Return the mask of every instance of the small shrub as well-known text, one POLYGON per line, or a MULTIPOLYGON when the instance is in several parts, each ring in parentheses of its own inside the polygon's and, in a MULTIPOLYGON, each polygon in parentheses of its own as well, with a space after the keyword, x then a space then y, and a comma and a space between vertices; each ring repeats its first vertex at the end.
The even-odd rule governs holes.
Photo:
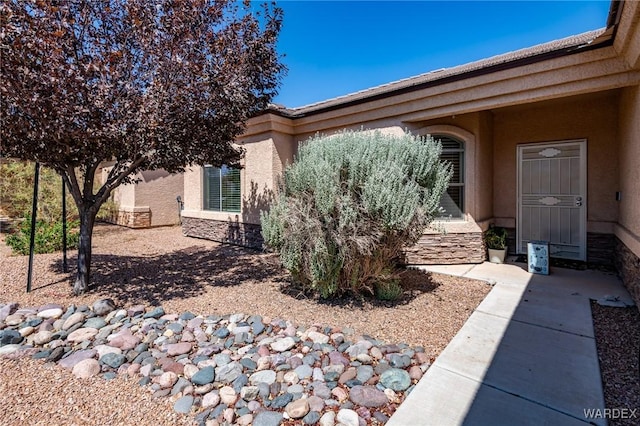
MULTIPOLYGON (((52 222, 37 220, 35 230, 34 250, 36 254, 46 253, 50 253, 62 250, 62 221, 52 222)), ((25 255, 29 254, 30 239, 31 231, 31 218, 27 217, 21 224, 17 232, 8 235, 5 240, 7 245, 10 246, 15 254, 25 255)), ((78 247, 79 235, 79 221, 74 220, 67 223, 67 249, 74 249, 78 247)))
POLYGON ((451 172, 449 166, 439 162, 440 145, 430 138, 417 138, 407 133, 399 136, 387 135, 377 132, 342 132, 328 137, 315 137, 300 147, 296 161, 285 170, 283 187, 278 198, 267 213, 261 214, 262 230, 265 243, 280 254, 282 263, 306 289, 318 291, 322 297, 336 296, 347 292, 375 294, 375 283, 393 280, 395 267, 401 258, 403 248, 415 244, 438 211, 440 197, 446 188, 451 172))
POLYGON ((501 250, 505 249, 507 245, 507 230, 501 227, 497 227, 493 225, 489 225, 491 226, 485 232, 484 237, 486 246, 490 249, 501 250))
POLYGON ((377 299, 385 301, 393 301, 397 300, 401 297, 403 293, 403 289, 401 285, 399 280, 395 279, 394 280, 382 281, 375 284, 375 295, 377 299))

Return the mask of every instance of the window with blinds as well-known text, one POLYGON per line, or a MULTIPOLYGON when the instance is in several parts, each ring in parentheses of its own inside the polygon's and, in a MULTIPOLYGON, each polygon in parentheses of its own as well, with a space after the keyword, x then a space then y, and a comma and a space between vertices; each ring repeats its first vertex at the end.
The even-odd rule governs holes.
POLYGON ((223 165, 221 168, 206 166, 204 168, 204 199, 203 206, 204 210, 208 210, 239 213, 241 209, 241 196, 240 173, 240 169, 231 168, 223 165))
POLYGON ((463 218, 464 210, 464 143, 448 136, 442 135, 433 135, 434 140, 439 140, 442 146, 441 160, 451 164, 453 169, 453 174, 446 192, 442 196, 440 203, 443 212, 440 217, 442 219, 458 219, 463 218))

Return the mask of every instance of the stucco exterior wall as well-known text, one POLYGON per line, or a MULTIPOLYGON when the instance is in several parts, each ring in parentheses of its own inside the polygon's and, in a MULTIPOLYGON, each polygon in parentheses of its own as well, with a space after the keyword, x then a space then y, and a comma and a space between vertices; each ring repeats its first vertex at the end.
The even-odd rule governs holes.
POLYGON ((139 176, 143 185, 136 185, 135 202, 137 207, 148 207, 150 214, 150 227, 161 226, 175 225, 179 224, 178 206, 176 196, 184 197, 184 174, 180 173, 175 174, 171 174, 164 170, 142 171, 139 176))
POLYGON ((494 218, 493 203, 494 188, 493 173, 493 168, 494 120, 493 114, 487 110, 479 114, 478 140, 476 151, 476 174, 468 178, 468 184, 474 186, 476 193, 476 222, 480 224, 483 230, 486 230, 490 221, 494 218))
MULTIPOLYGON (((620 182, 621 199, 619 203, 619 224, 640 241, 640 168, 638 164, 640 157, 640 85, 624 89, 620 101, 620 111, 619 115, 620 131, 619 139, 620 145, 620 158, 618 171, 620 182)), ((640 256, 639 247, 632 247, 636 254, 640 256)))
MULTIPOLYGON (((134 177, 140 181, 140 184, 124 184, 115 189, 113 193, 113 201, 116 205, 116 209, 107 221, 121 225, 136 228, 175 225, 179 224, 178 205, 176 199, 177 195, 183 197, 184 191, 184 174, 170 174, 164 170, 143 171, 134 177)), ((105 165, 102 169, 101 181, 104 182, 111 168, 105 165)))
POLYGON ((618 109, 616 92, 608 92, 602 94, 565 101, 494 111, 493 188, 494 216, 501 226, 514 227, 517 213, 517 144, 539 143, 585 138, 587 143, 587 232, 612 233, 614 225, 618 218, 618 205, 615 199, 615 192, 619 185, 619 178, 616 164, 618 163, 617 116, 618 109))
POLYGON ((265 209, 273 196, 275 188, 274 183, 274 156, 275 146, 273 134, 266 138, 253 138, 246 140, 241 140, 240 144, 245 150, 245 157, 243 163, 244 167, 241 174, 242 196, 241 214, 240 221, 244 223, 249 223, 258 224, 260 220, 260 211, 265 209))
MULTIPOLYGON (((124 184, 121 185, 113 191, 113 200, 119 207, 124 208, 130 208, 132 209, 135 205, 135 199, 136 185, 132 184, 124 184)), ((106 176, 103 177, 106 179, 106 176)), ((106 173, 108 174, 108 170, 106 173)))
POLYGON ((623 89, 620 99, 619 126, 620 158, 618 170, 620 183, 621 200, 619 202, 619 217, 615 232, 618 242, 618 269, 622 278, 640 310, 640 168, 640 85, 623 89))
POLYGON ((274 149, 272 157, 273 187, 277 189, 280 179, 283 175, 285 169, 288 165, 292 164, 297 153, 297 145, 291 135, 283 134, 274 134, 273 139, 274 149))
MULTIPOLYGON (((203 168, 196 167, 184 174, 185 191, 184 196, 185 205, 182 213, 183 231, 186 235, 258 247, 262 244, 259 232, 255 227, 248 228, 242 225, 259 225, 260 211, 266 210, 277 191, 279 181, 286 165, 293 162, 299 145, 314 135, 302 135, 294 136, 281 132, 272 131, 247 136, 237 142, 246 150, 241 174, 242 188, 242 214, 208 211, 202 210, 203 168)), ((481 230, 473 221, 473 215, 469 215, 470 222, 439 223, 439 229, 446 232, 428 230, 415 248, 407 251, 407 260, 411 263, 478 263, 484 260, 481 230), (434 252, 433 247, 438 245, 439 249, 434 252)), ((402 126, 402 122, 395 120, 386 120, 382 122, 363 123, 357 130, 380 131, 387 134, 401 134, 408 130, 416 134, 420 133, 421 126, 402 126)), ((474 114, 473 117, 462 119, 466 123, 472 123, 475 131, 480 132, 482 114, 474 114)), ((467 130, 451 125, 444 126, 455 130, 453 134, 468 134, 475 139, 467 130)), ((317 132, 327 136, 345 129, 322 129, 317 132)), ((470 173, 470 190, 475 191, 476 187, 472 185, 474 173, 470 173)), ((475 165, 477 159, 473 154, 466 160, 475 165)), ((490 200, 483 203, 486 210, 490 200)), ((485 171, 486 175, 490 177, 490 171, 485 171)))
POLYGON ((613 46, 616 51, 631 68, 640 69, 640 2, 628 0, 624 2, 620 19, 616 38, 613 46))
MULTIPOLYGON (((108 222, 133 228, 146 228, 151 226, 151 213, 149 207, 136 205, 136 194, 139 190, 140 185, 132 184, 123 184, 116 188, 112 193, 112 200, 115 205, 113 209, 109 208, 106 216, 104 220, 108 222)), ((102 166, 100 183, 105 182, 109 173, 112 168, 113 162, 105 162, 102 166)), ((104 211, 108 208, 103 205, 101 209, 104 211)))

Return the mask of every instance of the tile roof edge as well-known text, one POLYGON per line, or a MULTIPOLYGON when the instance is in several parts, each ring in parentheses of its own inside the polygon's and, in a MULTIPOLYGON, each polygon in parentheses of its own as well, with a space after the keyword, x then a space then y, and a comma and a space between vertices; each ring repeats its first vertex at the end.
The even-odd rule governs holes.
MULTIPOLYGON (((606 27, 580 34, 497 55, 448 68, 439 69, 402 79, 299 107, 289 108, 280 105, 272 104, 262 113, 272 113, 289 118, 297 118, 330 110, 346 107, 356 103, 358 104, 408 91, 417 90, 426 84, 432 85, 443 84, 451 78, 461 79, 470 77, 483 72, 490 73, 509 66, 520 66, 520 62, 534 59, 545 60, 548 56, 555 57, 577 52, 582 48, 588 47, 601 36, 606 33, 606 27)), ((606 45, 610 41, 608 37, 597 45, 606 45)))

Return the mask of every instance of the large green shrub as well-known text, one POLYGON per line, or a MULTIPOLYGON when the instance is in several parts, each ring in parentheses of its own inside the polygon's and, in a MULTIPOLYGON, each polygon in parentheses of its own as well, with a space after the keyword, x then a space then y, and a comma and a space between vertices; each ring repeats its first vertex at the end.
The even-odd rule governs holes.
POLYGON ((450 167, 440 162, 440 145, 430 138, 417 138, 407 133, 402 135, 387 135, 380 132, 361 131, 357 132, 345 132, 326 137, 315 137, 300 147, 296 161, 285 170, 283 186, 278 199, 261 218, 263 235, 266 245, 279 253, 283 264, 292 274, 294 278, 307 288, 319 291, 322 297, 336 296, 347 292, 360 293, 365 291, 388 298, 396 278, 395 271, 403 248, 415 244, 439 210, 439 200, 446 187, 451 174, 450 167))
MULTIPOLYGON (((38 254, 43 253, 50 253, 62 250, 63 234, 62 225, 62 221, 50 222, 42 220, 37 220, 36 223, 34 245, 34 252, 38 254)), ((29 254, 29 250, 31 230, 31 218, 27 217, 20 225, 19 229, 6 237, 6 244, 11 247, 13 252, 17 254, 25 255, 29 254)), ((67 248, 74 249, 78 247, 79 233, 79 220, 73 220, 67 224, 67 248)))

